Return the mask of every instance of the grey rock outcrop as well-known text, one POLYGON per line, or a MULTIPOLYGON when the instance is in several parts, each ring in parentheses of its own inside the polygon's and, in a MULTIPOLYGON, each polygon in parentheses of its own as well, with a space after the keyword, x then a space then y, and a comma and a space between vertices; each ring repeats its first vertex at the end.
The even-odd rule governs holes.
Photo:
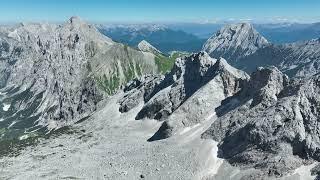
POLYGON ((202 136, 204 138, 212 138, 219 142, 220 157, 227 159, 231 164, 246 167, 251 167, 260 169, 268 175, 275 176, 282 176, 287 174, 301 165, 310 163, 314 160, 319 162, 319 125, 318 121, 320 117, 320 93, 319 74, 303 80, 298 79, 290 80, 275 68, 265 68, 253 73, 251 79, 247 84, 247 88, 243 88, 238 94, 225 100, 217 110, 219 117, 202 136))
POLYGON ((149 118, 160 119, 166 118, 200 87, 205 84, 209 81, 212 75, 212 71, 208 71, 214 64, 216 60, 211 58, 205 53, 198 53, 184 59, 178 58, 172 70, 159 85, 154 91, 151 99, 148 99, 145 105, 138 115, 136 119, 141 119, 147 117, 149 118))
POLYGON ((216 115, 215 109, 220 106, 221 102, 226 98, 238 93, 239 90, 242 89, 244 84, 248 81, 249 77, 247 74, 230 66, 224 59, 218 59, 212 67, 207 70, 213 73, 208 76, 210 80, 205 84, 201 86, 187 99, 165 120, 160 128, 153 137, 150 138, 149 141, 157 140, 170 137, 174 135, 185 128, 205 123, 212 117, 216 115))
POLYGON ((141 102, 147 101, 150 97, 151 94, 154 90, 156 86, 160 84, 161 80, 165 79, 164 78, 163 76, 159 75, 147 75, 137 79, 135 79, 129 82, 124 88, 125 96, 121 99, 119 101, 120 106, 119 111, 122 113, 128 112, 135 107, 139 105, 140 101, 141 102))
MULTIPOLYGON (((227 66, 224 59, 218 60, 210 58, 207 53, 201 52, 185 58, 178 58, 173 69, 158 86, 153 93, 154 94, 151 99, 147 101, 145 105, 135 119, 141 119, 146 117, 161 120, 165 119, 175 111, 179 107, 198 90, 203 86, 213 79, 220 70, 227 66)), ((239 77, 244 75, 239 72, 235 71, 239 77)), ((227 95, 230 92, 226 92, 227 95)))

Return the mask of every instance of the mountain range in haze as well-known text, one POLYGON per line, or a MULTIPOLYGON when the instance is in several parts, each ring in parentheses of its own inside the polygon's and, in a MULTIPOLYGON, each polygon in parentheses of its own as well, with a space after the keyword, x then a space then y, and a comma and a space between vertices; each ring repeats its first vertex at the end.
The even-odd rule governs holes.
MULTIPOLYGON (((209 24, 187 23, 177 23, 175 24, 164 24, 160 25, 154 24, 129 24, 99 25, 97 27, 102 33, 116 41, 127 44, 131 46, 136 46, 141 40, 146 40, 162 51, 167 53, 173 50, 195 52, 200 51, 204 42, 215 32, 227 24, 225 23, 209 24)), ((272 43, 279 44, 308 40, 316 38, 320 36, 320 28, 319 23, 308 24, 290 23, 276 23, 272 24, 253 24, 254 28, 272 43)))

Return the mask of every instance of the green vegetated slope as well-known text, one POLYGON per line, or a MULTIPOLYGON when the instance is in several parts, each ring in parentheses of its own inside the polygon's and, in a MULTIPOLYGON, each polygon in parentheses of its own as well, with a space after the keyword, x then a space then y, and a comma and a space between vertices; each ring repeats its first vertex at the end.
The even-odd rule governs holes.
POLYGON ((137 50, 126 45, 119 44, 112 48, 94 55, 90 64, 90 70, 95 80, 101 89, 109 95, 113 94, 132 79, 140 77, 145 74, 152 74, 159 73, 164 74, 172 69, 176 58, 183 56, 186 53, 176 52, 169 56, 162 54, 153 54, 153 53, 137 51, 137 50))
POLYGON ((126 45, 120 44, 116 44, 111 47, 107 47, 107 48, 95 46, 93 43, 91 49, 97 48, 97 50, 94 50, 95 54, 91 54, 91 60, 89 61, 88 68, 90 76, 96 81, 100 89, 107 93, 109 95, 114 94, 120 87, 128 82, 133 79, 141 76, 144 74, 153 74, 158 72, 156 63, 154 62, 155 55, 138 51, 126 45))
POLYGON ((157 54, 155 57, 155 62, 157 66, 160 73, 164 74, 172 69, 172 68, 174 64, 176 59, 180 57, 188 55, 188 53, 182 52, 174 52, 169 56, 168 56, 161 54, 157 54))

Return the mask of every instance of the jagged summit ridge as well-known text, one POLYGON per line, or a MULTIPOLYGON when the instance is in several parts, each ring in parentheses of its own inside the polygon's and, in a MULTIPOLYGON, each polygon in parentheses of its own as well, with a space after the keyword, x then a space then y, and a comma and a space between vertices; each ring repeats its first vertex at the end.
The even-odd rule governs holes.
POLYGON ((166 75, 162 80, 156 78, 148 83, 147 89, 142 87, 130 91, 121 102, 120 110, 123 112, 124 108, 127 112, 134 107, 138 103, 133 103, 132 99, 142 99, 136 96, 142 96, 145 103, 135 119, 155 119, 160 121, 164 121, 161 127, 155 135, 149 139, 151 141, 170 137, 182 129, 203 122, 206 115, 212 113, 215 108, 219 106, 220 102, 227 97, 233 95, 240 89, 242 85, 249 77, 245 72, 236 69, 232 67, 223 59, 213 59, 205 52, 199 52, 186 57, 177 59, 171 72, 166 75))
POLYGON ((255 30, 251 24, 245 23, 241 23, 239 24, 233 24, 227 25, 221 29, 215 34, 210 38, 206 42, 203 47, 203 51, 205 51, 213 57, 221 57, 225 58, 229 60, 229 62, 236 61, 241 57, 247 56, 257 51, 258 49, 269 45, 269 42, 255 30))

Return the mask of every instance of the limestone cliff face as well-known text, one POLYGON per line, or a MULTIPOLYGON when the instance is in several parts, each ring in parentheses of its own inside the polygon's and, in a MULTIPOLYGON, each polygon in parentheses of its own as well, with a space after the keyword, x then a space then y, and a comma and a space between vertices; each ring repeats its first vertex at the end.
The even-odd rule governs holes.
POLYGON ((143 107, 136 117, 137 120, 146 118, 164 121, 162 126, 151 140, 155 140, 169 137, 173 135, 179 130, 185 127, 189 127, 196 124, 201 123, 205 120, 207 115, 214 113, 214 109, 219 106, 222 100, 238 92, 249 77, 245 72, 236 69, 232 67, 223 59, 216 59, 210 58, 208 54, 204 52, 200 52, 184 58, 178 58, 171 72, 161 79, 158 78, 150 79, 145 84, 153 85, 146 88, 140 88, 131 90, 121 103, 122 109, 132 109, 132 105, 138 105, 131 100, 138 99, 137 96, 143 97, 145 103, 143 107))
POLYGON ((158 69, 154 61, 154 55, 150 53, 138 51, 121 44, 113 42, 111 39, 101 34, 92 26, 86 23, 77 17, 72 17, 69 21, 61 25, 45 24, 23 24, 13 27, 0 27, 0 71, 1 103, 11 105, 7 110, 1 112, 2 124, 9 129, 34 130, 41 127, 37 125, 47 126, 50 129, 57 128, 74 122, 90 115, 96 108, 97 103, 105 96, 114 93, 123 85, 132 79, 143 75, 156 73, 158 69))
POLYGON ((269 45, 268 41, 255 30, 251 24, 245 23, 241 23, 239 24, 233 24, 227 25, 220 30, 215 34, 207 40, 203 47, 203 51, 205 51, 213 57, 222 57, 228 60, 231 64, 235 63, 242 58, 255 53, 259 49, 265 47, 269 45))
POLYGON ((257 72, 253 73, 250 80, 245 88, 236 95, 224 101, 217 110, 219 117, 202 136, 205 138, 212 138, 220 142, 219 147, 221 151, 220 156, 226 159, 233 164, 248 167, 254 167, 258 169, 262 169, 266 174, 274 176, 282 176, 306 163, 314 161, 319 161, 319 150, 320 144, 318 132, 320 128, 318 121, 320 116, 320 96, 319 75, 315 75, 304 79, 294 79, 289 81, 288 77, 275 68, 261 68, 257 72))
POLYGON ((202 52, 183 58, 177 59, 174 67, 171 72, 164 77, 157 77, 153 76, 134 81, 126 87, 125 95, 120 102, 120 112, 127 112, 142 102, 145 103, 135 119, 155 119, 162 122, 161 126, 148 141, 155 141, 181 135, 184 129, 189 129, 198 125, 204 125, 212 123, 202 135, 202 138, 209 138, 218 142, 219 152, 218 156, 225 159, 233 165, 248 168, 258 169, 261 174, 257 175, 262 177, 273 176, 281 177, 287 175, 297 168, 319 160, 319 153, 320 143, 319 138, 320 92, 319 74, 308 77, 291 79, 275 67, 259 68, 249 76, 245 73, 232 67, 223 59, 212 59, 207 53, 202 52))

